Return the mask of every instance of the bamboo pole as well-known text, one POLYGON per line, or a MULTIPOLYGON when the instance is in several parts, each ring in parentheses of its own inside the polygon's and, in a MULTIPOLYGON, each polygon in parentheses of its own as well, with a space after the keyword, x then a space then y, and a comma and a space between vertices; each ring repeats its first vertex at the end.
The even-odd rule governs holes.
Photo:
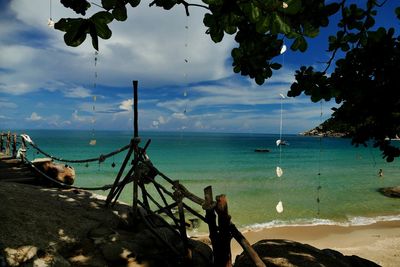
MULTIPOLYGON (((133 124, 134 130, 135 149, 134 152, 134 161, 137 162, 139 158, 138 143, 140 142, 139 138, 138 121, 138 81, 134 79, 133 84, 133 100, 134 122, 134 126, 133 124)), ((133 216, 134 220, 137 216, 138 206, 138 178, 139 180, 138 171, 138 166, 136 163, 136 166, 134 170, 133 192, 133 197, 132 208, 133 216)))
POLYGON ((112 188, 111 189, 107 197, 106 202, 106 206, 109 206, 112 200, 115 196, 115 191, 121 177, 126 167, 133 151, 134 146, 133 142, 133 138, 130 143, 130 147, 128 152, 118 173, 112 188))

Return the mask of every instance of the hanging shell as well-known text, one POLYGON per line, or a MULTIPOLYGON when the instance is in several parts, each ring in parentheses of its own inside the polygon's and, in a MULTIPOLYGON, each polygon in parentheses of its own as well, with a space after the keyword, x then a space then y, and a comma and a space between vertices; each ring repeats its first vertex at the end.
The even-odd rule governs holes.
POLYGON ((282 54, 286 52, 287 48, 288 47, 284 44, 285 45, 282 45, 280 52, 280 54, 282 54))
POLYGON ((283 205, 282 201, 279 201, 277 205, 276 206, 276 210, 278 213, 282 213, 283 211, 283 205))
POLYGON ((276 168, 276 173, 277 177, 281 177, 283 175, 283 171, 278 165, 276 168))
POLYGON ((277 140, 276 141, 276 145, 279 146, 282 142, 283 141, 279 139, 277 140))
POLYGON ((288 4, 286 2, 282 2, 282 6, 284 9, 288 8, 288 4))
POLYGON ((49 19, 48 20, 47 25, 49 26, 47 27, 53 28, 55 24, 55 23, 51 18, 49 19))

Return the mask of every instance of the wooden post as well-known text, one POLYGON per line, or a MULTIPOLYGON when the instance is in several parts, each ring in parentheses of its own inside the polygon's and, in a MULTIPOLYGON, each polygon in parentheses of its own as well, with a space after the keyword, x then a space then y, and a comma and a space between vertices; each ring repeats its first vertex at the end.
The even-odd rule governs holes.
POLYGON ((189 260, 191 256, 190 255, 189 247, 188 244, 188 240, 186 232, 186 224, 184 212, 183 202, 183 198, 184 196, 177 185, 178 183, 179 185, 179 181, 175 181, 173 188, 175 189, 173 195, 178 207, 179 217, 179 230, 183 244, 185 256, 186 260, 189 260))
POLYGON ((4 133, 2 131, 0 134, 0 152, 3 152, 4 148, 3 137, 4 133))
POLYGON ((219 258, 220 262, 217 266, 226 267, 232 267, 231 252, 230 244, 232 236, 231 237, 230 231, 231 217, 228 212, 228 206, 227 199, 225 195, 220 195, 215 198, 217 203, 215 209, 218 215, 219 237, 219 246, 220 246, 219 250, 220 256, 219 258))
POLYGON ((114 183, 107 197, 106 202, 106 206, 109 206, 112 200, 115 196, 115 191, 117 186, 129 160, 133 151, 134 147, 134 141, 135 140, 131 139, 130 146, 126 156, 120 169, 118 173, 114 183))
POLYGON ((133 82, 133 99, 134 121, 134 136, 135 138, 139 137, 138 128, 138 82, 139 81, 135 80, 133 82))
POLYGON ((17 135, 15 132, 13 135, 12 151, 12 157, 15 158, 17 154, 17 135))
MULTIPOLYGON (((139 155, 139 149, 138 145, 140 141, 139 137, 138 122, 138 81, 134 79, 133 84, 133 100, 134 122, 134 126, 133 124, 134 130, 134 162, 136 162, 137 163, 139 155)), ((135 220, 137 216, 138 194, 138 181, 139 177, 138 172, 138 166, 136 163, 136 166, 134 170, 133 191, 133 198, 132 207, 133 217, 135 220)))
POLYGON ((230 231, 232 235, 239 244, 240 244, 244 251, 248 256, 254 263, 256 267, 266 267, 265 263, 262 261, 257 253, 253 248, 248 241, 236 227, 235 225, 231 223, 230 227, 230 231))
POLYGON ((8 131, 6 139, 6 150, 5 154, 8 155, 10 154, 11 136, 11 135, 10 131, 8 131))

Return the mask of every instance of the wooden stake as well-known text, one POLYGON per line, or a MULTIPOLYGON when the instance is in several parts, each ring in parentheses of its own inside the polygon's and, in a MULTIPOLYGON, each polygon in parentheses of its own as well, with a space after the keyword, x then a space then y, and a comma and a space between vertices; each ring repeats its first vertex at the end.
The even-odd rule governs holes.
POLYGON ((135 80, 133 82, 133 101, 134 107, 133 105, 134 113, 134 136, 135 138, 139 137, 138 126, 138 82, 139 81, 135 80))

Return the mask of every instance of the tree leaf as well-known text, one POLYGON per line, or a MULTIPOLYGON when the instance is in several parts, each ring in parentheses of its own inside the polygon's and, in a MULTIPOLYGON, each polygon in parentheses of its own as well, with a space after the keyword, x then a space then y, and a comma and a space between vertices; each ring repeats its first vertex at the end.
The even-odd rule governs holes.
POLYGON ((99 50, 98 43, 98 35, 96 27, 94 23, 92 22, 89 28, 89 32, 92 39, 92 45, 95 49, 96 50, 98 51, 99 50))
POLYGON ((113 9, 112 14, 116 20, 121 21, 125 21, 127 18, 127 10, 125 5, 121 5, 123 6, 118 6, 113 9))
POLYGON ((141 1, 139 0, 128 0, 129 4, 134 8, 138 6, 139 5, 141 1))
POLYGON ((101 1, 103 8, 105 8, 107 10, 113 9, 116 5, 116 0, 103 0, 101 1))
POLYGON ((277 63, 274 63, 270 64, 271 69, 277 70, 281 68, 283 66, 281 64, 277 63))
POLYGON ((272 16, 272 21, 271 32, 272 34, 276 34, 280 33, 285 34, 289 33, 291 30, 290 24, 289 26, 286 21, 283 17, 282 17, 276 12, 274 12, 272 16))
POLYGON ((74 21, 73 23, 73 27, 70 27, 66 33, 65 32, 64 39, 65 43, 69 46, 76 47, 78 46, 85 41, 87 32, 89 31, 89 24, 88 24, 86 19, 79 19, 79 21, 74 21))
POLYGON ((114 18, 112 14, 106 11, 101 11, 93 15, 90 19, 96 23, 102 23, 107 24, 113 21, 114 18))
POLYGON ((302 7, 302 1, 296 0, 285 0, 284 2, 289 6, 286 8, 281 7, 281 11, 285 13, 285 14, 294 15, 300 12, 302 7))
POLYGON ((302 52, 306 51, 308 46, 306 41, 304 37, 302 36, 298 36, 300 37, 297 37, 293 43, 292 42, 291 48, 293 51, 300 50, 302 52))
POLYGON ((304 26, 304 35, 307 35, 305 36, 313 38, 317 36, 318 36, 319 32, 319 28, 317 27, 315 27, 309 23, 305 23, 304 26))

